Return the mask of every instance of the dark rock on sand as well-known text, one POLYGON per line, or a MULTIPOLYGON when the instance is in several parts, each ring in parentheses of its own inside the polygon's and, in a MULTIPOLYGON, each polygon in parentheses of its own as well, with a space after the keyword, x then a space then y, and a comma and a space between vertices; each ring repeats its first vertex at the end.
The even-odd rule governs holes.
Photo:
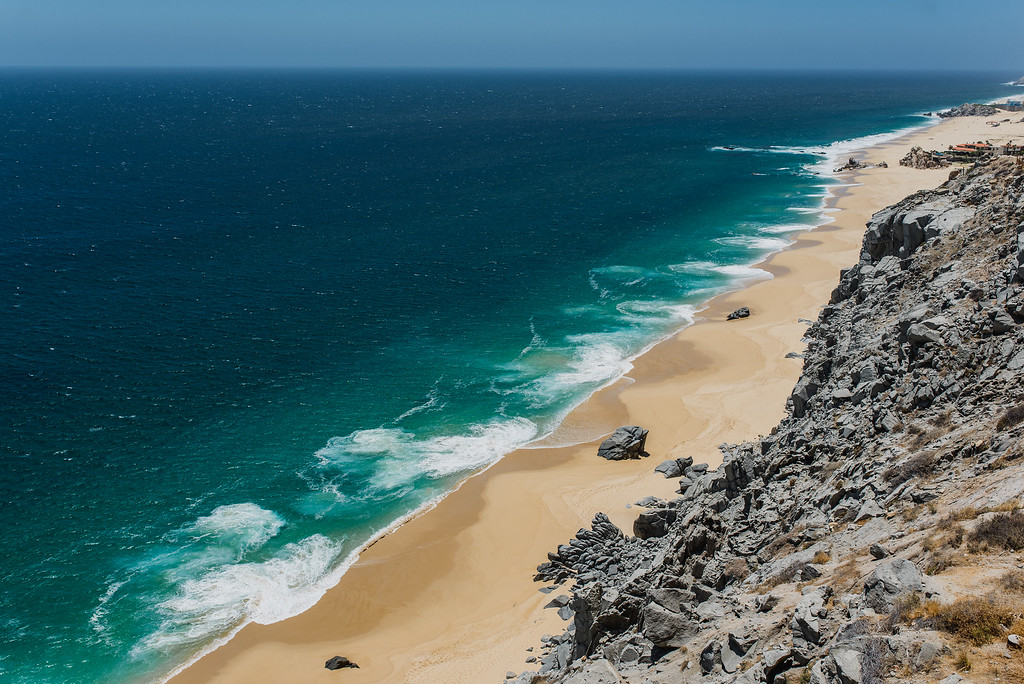
POLYGON ((750 316, 750 311, 748 307, 741 307, 728 315, 726 320, 734 320, 739 319, 746 318, 750 316))
POLYGON ((360 668, 357 664, 342 656, 335 656, 326 661, 325 668, 329 670, 335 670, 347 668, 360 668))
POLYGON ((598 456, 610 460, 637 459, 648 455, 645 450, 645 446, 648 430, 636 425, 632 426, 624 426, 617 429, 606 439, 601 444, 598 451, 598 456))

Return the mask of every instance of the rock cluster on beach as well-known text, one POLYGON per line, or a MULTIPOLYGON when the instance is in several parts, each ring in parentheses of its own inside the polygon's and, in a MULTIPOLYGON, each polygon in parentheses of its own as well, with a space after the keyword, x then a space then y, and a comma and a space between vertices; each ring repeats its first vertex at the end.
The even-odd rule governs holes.
POLYGON ((627 535, 602 514, 538 568, 537 581, 573 584, 570 595, 554 603, 569 624, 563 635, 545 637, 538 671, 511 677, 523 684, 564 684, 704 682, 849 684, 888 681, 985 681, 986 672, 999 670, 1004 681, 1024 681, 1024 664, 1004 623, 968 674, 971 650, 942 617, 944 609, 982 596, 1024 606, 1024 580, 1003 533, 1024 521, 1017 499, 1024 491, 1024 164, 1003 156, 974 167, 932 191, 922 191, 874 215, 864 236, 859 263, 844 271, 828 305, 807 332, 802 375, 791 393, 788 416, 767 436, 740 445, 722 445, 723 463, 713 471, 690 456, 663 461, 657 471, 679 480, 678 497, 668 501, 650 497, 637 503, 644 509, 627 535), (1018 571, 1017 589, 999 579, 1018 571))
POLYGON ((926 169, 939 168, 949 166, 949 162, 942 159, 938 159, 930 152, 925 150, 919 146, 914 146, 904 157, 899 160, 899 165, 917 169, 926 169))
POLYGON ((965 103, 949 110, 938 112, 937 116, 943 118, 947 118, 969 116, 992 116, 1000 113, 1000 110, 993 106, 989 105, 973 103, 965 103))

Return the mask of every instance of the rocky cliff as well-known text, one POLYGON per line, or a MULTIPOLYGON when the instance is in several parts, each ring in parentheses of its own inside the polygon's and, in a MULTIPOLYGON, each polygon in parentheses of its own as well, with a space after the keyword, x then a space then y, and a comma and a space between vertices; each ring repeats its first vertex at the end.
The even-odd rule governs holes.
POLYGON ((601 515, 538 568, 537 580, 572 586, 550 603, 568 623, 564 634, 545 638, 536 671, 508 677, 522 683, 814 682, 821 684, 891 681, 1024 681, 1024 662, 1009 634, 1024 627, 1024 576, 1013 553, 1024 548, 1024 513, 1017 511, 1024 481, 1024 165, 1005 156, 960 173, 936 190, 918 193, 874 215, 865 233, 860 262, 844 271, 828 305, 808 331, 803 373, 789 400, 789 415, 768 436, 740 445, 723 445, 724 462, 714 471, 687 458, 663 463, 658 470, 679 480, 679 498, 638 502, 644 510, 628 535, 601 515))

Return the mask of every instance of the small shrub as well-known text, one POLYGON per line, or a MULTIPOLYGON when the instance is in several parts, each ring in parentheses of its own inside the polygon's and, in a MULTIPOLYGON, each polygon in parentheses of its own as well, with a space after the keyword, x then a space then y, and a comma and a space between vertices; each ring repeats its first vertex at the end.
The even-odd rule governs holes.
POLYGON ((961 650, 957 654, 954 660, 953 666, 957 671, 968 672, 972 669, 972 662, 967 652, 961 650))
POLYGON ((897 486, 915 477, 922 477, 931 474, 935 464, 935 457, 933 453, 917 453, 901 465, 890 468, 885 472, 885 477, 887 481, 895 486, 897 486))
POLYGON ((880 684, 885 681, 885 677, 894 662, 886 640, 878 637, 869 639, 864 645, 861 663, 862 681, 866 684, 880 684))
POLYGON ((952 552, 945 550, 941 550, 932 556, 924 567, 924 573, 931 576, 942 573, 949 568, 963 564, 965 560, 964 555, 958 552, 952 552))
POLYGON ((773 540, 767 547, 766 550, 768 557, 774 557, 787 546, 791 546, 795 548, 800 537, 801 527, 773 540))
POLYGON ((795 561, 762 583, 762 588, 772 588, 777 586, 795 581, 798 577, 802 577, 803 570, 810 564, 803 562, 795 561))
POLYGON ((918 505, 919 506, 911 506, 904 509, 901 513, 905 521, 910 522, 915 520, 919 517, 923 510, 923 507, 918 505))
POLYGON ((970 544, 980 550, 990 547, 999 548, 1014 551, 1024 550, 1024 513, 1018 510, 999 513, 992 517, 979 523, 968 539, 970 544))
POLYGON ((912 439, 909 446, 913 449, 919 449, 924 446, 933 441, 944 434, 945 430, 937 428, 933 428, 931 429, 923 430, 912 439))
POLYGON ((741 558, 736 558, 727 563, 723 569, 723 577, 727 582, 731 582, 743 580, 751 573, 747 561, 741 558))
POLYGON ((983 645, 1002 635, 1004 626, 1012 624, 1015 618, 1014 610, 990 598, 961 598, 950 605, 941 607, 935 617, 936 625, 941 629, 977 645, 983 645))
POLYGON ((997 430, 1002 431, 1013 427, 1024 421, 1024 403, 1020 403, 1008 409, 1007 409, 999 419, 996 425, 997 430))
POLYGON ((957 522, 971 520, 979 516, 983 511, 971 506, 967 506, 953 511, 938 523, 939 529, 949 529, 957 522))
POLYGON ((1024 593, 1024 571, 1018 570, 1011 570, 999 578, 998 582, 1000 587, 1007 591, 1020 593, 1024 593))
POLYGON ((812 559, 812 563, 817 564, 823 564, 827 563, 831 560, 831 556, 828 552, 823 550, 819 550, 812 559))
POLYGON ((930 626, 935 617, 943 607, 935 600, 923 600, 919 592, 901 594, 895 601, 893 609, 883 624, 887 631, 893 633, 897 624, 904 624, 925 623, 918 626, 930 626))

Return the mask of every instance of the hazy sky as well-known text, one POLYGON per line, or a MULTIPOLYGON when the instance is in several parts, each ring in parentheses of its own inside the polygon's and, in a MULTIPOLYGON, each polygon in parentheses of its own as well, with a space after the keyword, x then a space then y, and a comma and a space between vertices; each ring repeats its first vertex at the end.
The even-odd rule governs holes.
POLYGON ((360 0, 0 0, 0 66, 320 66, 324 67, 775 68, 1007 69, 1024 73, 1024 0, 632 0, 360 0))

